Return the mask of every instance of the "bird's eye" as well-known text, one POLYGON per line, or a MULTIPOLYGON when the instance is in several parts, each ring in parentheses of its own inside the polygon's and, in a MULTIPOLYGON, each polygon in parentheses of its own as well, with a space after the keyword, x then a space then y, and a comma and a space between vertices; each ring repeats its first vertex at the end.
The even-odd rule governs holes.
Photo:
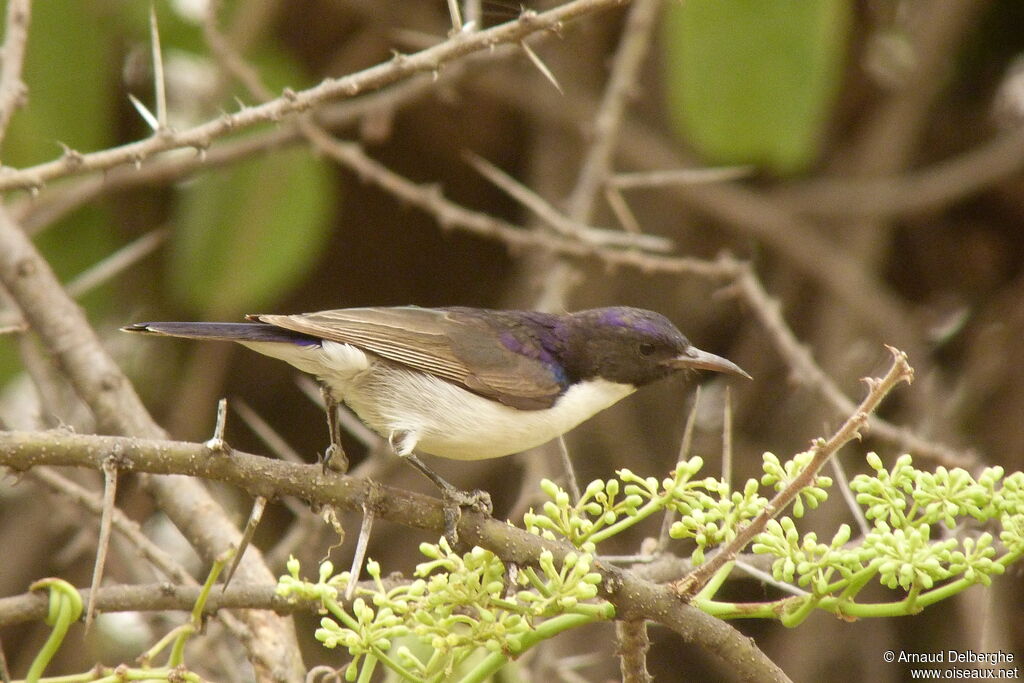
POLYGON ((639 352, 642 356, 649 356, 653 354, 656 350, 654 345, 649 343, 641 343, 638 348, 639 352))

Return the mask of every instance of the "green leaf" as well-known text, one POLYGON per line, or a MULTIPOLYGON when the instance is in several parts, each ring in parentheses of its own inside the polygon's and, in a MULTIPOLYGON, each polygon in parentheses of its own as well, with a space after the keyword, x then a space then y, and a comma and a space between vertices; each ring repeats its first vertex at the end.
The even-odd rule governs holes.
POLYGON ((329 169, 301 147, 246 161, 229 169, 207 174, 184 190, 172 246, 170 282, 174 297, 204 318, 232 317, 268 306, 304 276, 319 257, 327 237, 334 204, 329 169))
POLYGON ((667 4, 663 30, 663 47, 669 115, 677 133, 713 164, 757 164, 786 175, 806 168, 816 158, 822 131, 839 84, 851 17, 850 0, 688 0, 667 4))

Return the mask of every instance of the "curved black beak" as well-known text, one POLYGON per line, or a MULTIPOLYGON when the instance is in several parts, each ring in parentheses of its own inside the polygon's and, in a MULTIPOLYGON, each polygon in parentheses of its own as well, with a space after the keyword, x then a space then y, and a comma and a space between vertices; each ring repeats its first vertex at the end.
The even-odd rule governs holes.
POLYGON ((739 376, 749 379, 753 379, 750 375, 734 363, 724 358, 691 346, 682 354, 666 361, 668 365, 677 368, 685 369, 706 370, 739 376))

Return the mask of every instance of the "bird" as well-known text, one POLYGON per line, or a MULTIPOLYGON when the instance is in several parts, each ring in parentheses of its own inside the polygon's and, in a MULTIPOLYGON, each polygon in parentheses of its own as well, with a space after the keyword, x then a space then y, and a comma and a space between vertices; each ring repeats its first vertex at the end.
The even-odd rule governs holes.
POLYGON ((347 465, 334 412, 338 404, 346 404, 362 422, 388 441, 394 451, 432 480, 448 499, 464 504, 467 498, 416 457, 420 453, 461 461, 494 458, 521 452, 550 441, 652 382, 681 372, 703 370, 750 378, 737 364, 696 347, 665 316, 649 310, 622 306, 595 308, 568 313, 453 307, 433 308, 398 306, 349 308, 290 315, 260 314, 246 316, 247 322, 141 322, 122 327, 123 331, 155 335, 236 342, 259 353, 284 361, 319 379, 326 402, 331 443, 323 462, 340 459, 342 472, 347 465))

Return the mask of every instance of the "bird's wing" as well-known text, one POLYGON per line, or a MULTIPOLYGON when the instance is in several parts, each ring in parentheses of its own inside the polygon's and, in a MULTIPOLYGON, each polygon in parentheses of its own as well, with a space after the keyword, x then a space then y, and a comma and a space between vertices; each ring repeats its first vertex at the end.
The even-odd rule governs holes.
POLYGON ((341 309, 294 315, 256 315, 249 318, 289 330, 353 345, 405 366, 443 378, 478 394, 516 408, 532 410, 550 408, 565 389, 559 378, 541 359, 542 351, 538 341, 517 339, 520 353, 508 353, 486 322, 457 310, 433 309, 408 306, 341 309), (464 339, 483 338, 483 344, 466 344, 464 339), (521 352, 525 342, 527 354, 521 352))

